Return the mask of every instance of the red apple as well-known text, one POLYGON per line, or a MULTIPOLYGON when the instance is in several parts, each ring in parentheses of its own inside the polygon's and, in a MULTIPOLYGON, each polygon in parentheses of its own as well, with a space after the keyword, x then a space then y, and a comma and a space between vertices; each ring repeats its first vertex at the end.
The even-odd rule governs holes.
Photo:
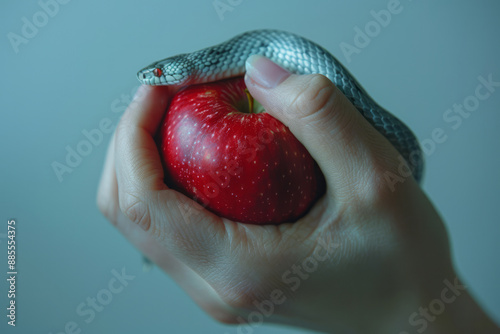
POLYGON ((266 112, 248 93, 242 77, 212 83, 190 86, 180 91, 173 97, 163 124, 160 130, 160 147, 166 175, 166 183, 171 187, 191 197, 219 216, 243 223, 266 224, 275 224, 293 221, 305 214, 324 191, 325 187, 325 180, 318 166, 307 150, 294 136, 286 126, 266 112))

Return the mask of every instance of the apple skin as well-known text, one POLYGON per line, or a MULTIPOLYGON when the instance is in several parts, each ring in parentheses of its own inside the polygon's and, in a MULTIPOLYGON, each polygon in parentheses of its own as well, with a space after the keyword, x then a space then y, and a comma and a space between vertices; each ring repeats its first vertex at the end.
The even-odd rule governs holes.
POLYGON ((159 145, 165 172, 166 184, 195 200, 217 215, 242 223, 263 224, 276 224, 295 221, 306 213, 325 190, 325 179, 317 164, 303 145, 299 142, 285 125, 264 111, 259 113, 249 113, 249 98, 245 91, 246 87, 242 76, 212 83, 189 86, 178 92, 173 98, 159 132, 159 145))

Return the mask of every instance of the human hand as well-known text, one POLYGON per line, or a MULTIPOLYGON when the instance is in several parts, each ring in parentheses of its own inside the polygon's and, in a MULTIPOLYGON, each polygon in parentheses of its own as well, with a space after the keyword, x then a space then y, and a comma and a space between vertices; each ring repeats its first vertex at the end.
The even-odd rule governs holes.
MULTIPOLYGON (((171 88, 143 86, 121 120, 109 148, 98 193, 98 206, 105 216, 138 248, 177 281, 204 310, 220 321, 231 323, 249 322, 251 327, 263 320, 331 332, 372 333, 409 330, 408 316, 430 300, 439 297, 443 280, 454 281, 455 275, 450 261, 447 237, 442 220, 414 180, 410 177, 394 189, 388 186, 384 173, 390 171, 397 175, 400 162, 397 151, 360 114, 338 89, 322 75, 292 75, 263 57, 254 57, 248 60, 246 82, 249 91, 271 114, 284 123, 307 148, 322 170, 327 183, 327 192, 303 218, 295 222, 278 225, 254 225, 242 224, 219 217, 164 184, 164 174, 157 147, 153 139, 173 92, 171 88)), ((450 321, 437 321, 431 325, 437 328, 450 328, 450 321)))

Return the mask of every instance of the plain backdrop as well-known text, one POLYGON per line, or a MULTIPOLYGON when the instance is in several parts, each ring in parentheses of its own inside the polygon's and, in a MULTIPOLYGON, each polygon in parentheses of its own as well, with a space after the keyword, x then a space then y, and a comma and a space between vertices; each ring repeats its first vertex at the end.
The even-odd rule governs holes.
MULTIPOLYGON (((115 125, 137 85, 136 71, 156 60, 217 44, 244 31, 262 28, 275 28, 294 32, 317 42, 333 53, 359 80, 372 97, 411 127, 422 142, 428 143, 435 129, 443 129, 447 139, 428 151, 423 187, 444 218, 449 231, 455 264, 469 289, 496 320, 500 322, 500 224, 499 213, 500 195, 499 158, 500 88, 483 101, 454 129, 442 116, 455 104, 472 103, 479 76, 500 81, 500 46, 498 42, 500 3, 494 0, 460 1, 401 0, 400 11, 378 30, 372 23, 373 13, 388 8, 390 0, 342 1, 308 1, 220 0, 227 10, 219 15, 212 0, 188 1, 71 1, 49 9, 51 15, 38 14, 44 5, 36 1, 2 0, 0 7, 1 56, 0 187, 0 277, 6 275, 6 228, 9 217, 17 220, 18 259, 17 304, 17 326, 14 330, 6 324, 7 286, 5 278, 0 280, 0 333, 59 333, 73 321, 85 333, 237 333, 236 328, 218 324, 203 312, 159 269, 143 274, 139 254, 101 215, 95 205, 95 194, 107 145, 111 135, 107 133, 74 168, 59 179, 51 166, 56 162, 65 163, 67 149, 75 149, 85 137, 84 133, 98 127, 103 118, 115 125), (77 314, 77 307, 89 298, 110 298, 105 292, 114 270, 134 277, 122 291, 113 295, 106 306, 92 318, 77 314), (27 38, 19 45, 12 42, 13 35, 23 36, 23 26, 35 20, 40 26, 37 31, 24 29, 27 38), (372 29, 369 43, 356 40, 356 30, 372 29), (342 52, 342 45, 361 46, 350 56, 342 52)), ((258 326, 253 333, 306 333, 299 330, 273 326, 258 326)))

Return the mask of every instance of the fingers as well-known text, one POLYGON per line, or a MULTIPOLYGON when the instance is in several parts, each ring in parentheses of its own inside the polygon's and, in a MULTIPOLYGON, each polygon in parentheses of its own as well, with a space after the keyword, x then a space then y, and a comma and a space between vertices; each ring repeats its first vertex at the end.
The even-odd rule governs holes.
MULTIPOLYGON (((212 262, 204 258, 210 256, 207 245, 214 241, 214 231, 210 229, 210 220, 205 218, 203 209, 192 201, 175 192, 162 190, 155 191, 142 184, 138 189, 134 184, 120 184, 121 191, 134 194, 147 204, 152 223, 156 224, 156 230, 162 232, 154 233, 151 227, 146 231, 141 228, 120 210, 118 202, 119 196, 117 177, 115 170, 115 162, 126 168, 121 168, 121 174, 128 168, 130 152, 115 151, 116 131, 108 147, 102 174, 97 193, 97 205, 103 214, 128 240, 166 272, 182 287, 186 290, 197 303, 215 318, 225 321, 230 321, 233 317, 219 296, 198 273, 213 270, 212 262), (194 251, 190 253, 181 251, 188 247, 194 251), (185 263, 193 264, 194 270, 185 263), (197 227, 196 222, 205 225, 197 227), (166 237, 158 238, 159 234, 166 237)), ((141 105, 131 106, 119 126, 122 145, 117 145, 119 150, 142 135, 127 139, 130 133, 138 133, 136 127, 141 127, 151 138, 164 111, 156 110, 149 99, 156 99, 155 95, 146 90, 142 92, 144 99, 136 99, 141 105), (144 111, 144 115, 134 114, 138 109, 144 111)), ((147 174, 152 170, 150 186, 156 184, 155 177, 162 178, 161 174, 155 171, 156 160, 150 158, 146 155, 134 159, 142 159, 141 166, 153 165, 134 172, 147 174)), ((223 231, 223 224, 216 222, 218 227, 223 231)), ((223 243, 213 243, 212 245, 222 247, 223 243)), ((122 181, 128 181, 128 177, 122 177, 122 181)), ((138 138, 147 143, 147 138, 138 138)))
POLYGON ((136 221, 146 231, 150 225, 150 218, 147 212, 147 203, 149 199, 143 197, 151 191, 165 189, 163 169, 157 147, 154 139, 154 135, 166 110, 168 99, 168 88, 161 87, 141 86, 137 92, 134 99, 125 112, 116 130, 115 151, 115 164, 119 195, 119 202, 120 208, 132 221, 136 221))
POLYGON ((221 246, 222 240, 215 242, 218 236, 223 236, 224 225, 217 221, 215 216, 178 192, 168 189, 164 182, 164 174, 160 156, 154 137, 164 115, 172 94, 167 87, 155 86, 143 86, 138 92, 138 96, 125 112, 117 128, 114 149, 114 162, 117 180, 119 209, 131 221, 158 239, 169 251, 174 252, 188 261, 198 257, 207 255, 221 246))
POLYGON ((294 134, 303 144, 318 163, 333 191, 338 195, 342 192, 348 194, 353 191, 352 187, 361 184, 363 189, 367 177, 372 177, 376 163, 379 159, 395 152, 389 142, 372 127, 334 84, 327 78, 321 75, 293 75, 264 57, 260 56, 252 56, 247 61, 247 74, 245 78, 247 86, 252 95, 263 105, 266 111, 288 126, 294 134))
POLYGON ((116 130, 116 137, 115 148, 118 159, 116 161, 116 171, 120 187, 125 191, 131 187, 137 186, 159 190, 164 188, 163 177, 163 170, 158 152, 157 147, 154 141, 154 135, 166 110, 168 101, 168 88, 163 87, 141 86, 137 92, 134 99, 125 112, 116 130))

